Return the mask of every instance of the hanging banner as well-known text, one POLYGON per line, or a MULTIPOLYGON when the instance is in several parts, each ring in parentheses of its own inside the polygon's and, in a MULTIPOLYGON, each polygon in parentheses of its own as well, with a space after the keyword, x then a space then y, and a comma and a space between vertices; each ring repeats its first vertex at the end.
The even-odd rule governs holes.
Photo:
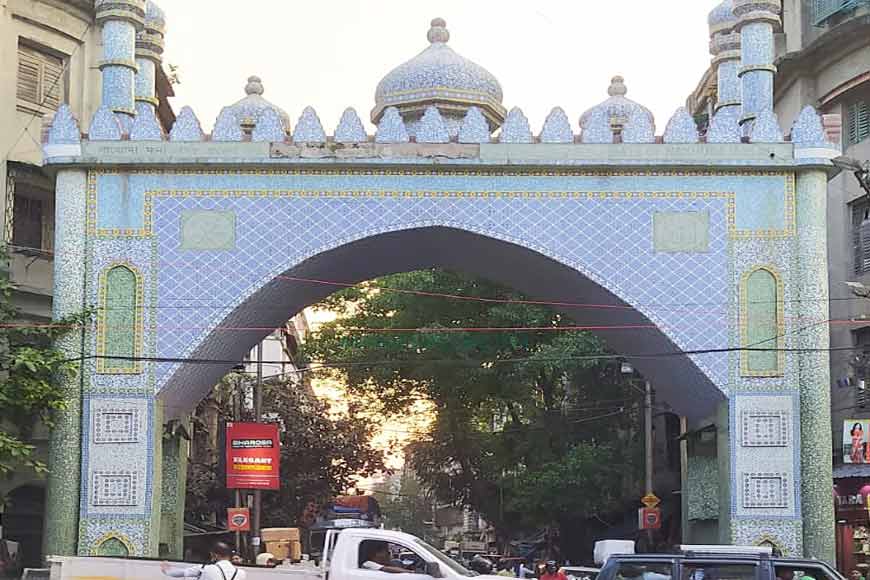
POLYGON ((226 432, 226 467, 227 489, 279 489, 280 444, 277 425, 256 423, 227 423, 226 432))

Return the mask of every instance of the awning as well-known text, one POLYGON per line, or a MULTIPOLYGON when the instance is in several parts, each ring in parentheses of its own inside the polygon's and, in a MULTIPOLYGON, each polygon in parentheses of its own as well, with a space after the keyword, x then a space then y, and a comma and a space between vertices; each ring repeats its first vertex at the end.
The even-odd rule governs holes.
POLYGON ((833 476, 835 479, 846 478, 870 478, 870 464, 843 464, 835 467, 833 471, 833 476))

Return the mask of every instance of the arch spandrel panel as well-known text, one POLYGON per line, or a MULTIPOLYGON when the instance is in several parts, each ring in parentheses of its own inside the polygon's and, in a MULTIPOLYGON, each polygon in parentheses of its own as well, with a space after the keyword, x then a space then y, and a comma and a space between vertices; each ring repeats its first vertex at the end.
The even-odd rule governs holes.
MULTIPOLYGON (((246 300, 285 273, 326 251, 388 233, 430 227, 449 227, 529 249, 578 272, 634 307, 682 350, 719 348, 730 343, 728 316, 710 317, 710 311, 723 313, 730 303, 727 263, 732 242, 746 237, 734 203, 761 181, 765 190, 788 198, 794 179, 786 173, 631 172, 585 171, 493 171, 331 170, 315 171, 265 170, 261 171, 161 172, 97 173, 91 179, 89 232, 97 245, 137 240, 154 245, 151 286, 155 289, 156 356, 182 359, 204 349, 214 353, 244 334, 245 321, 232 321, 232 313, 246 300), (685 223, 684 216, 704 216, 704 221, 692 220, 697 232, 690 236, 668 230, 685 223), (124 212, 102 208, 117 201, 128 205, 124 212), (237 326, 231 333, 226 321, 237 326)), ((730 384, 727 355, 699 354, 691 357, 707 378, 724 392, 730 384)), ((157 364, 156 389, 163 389, 179 365, 157 364)), ((757 237, 781 238, 787 229, 762 230, 757 237)), ((389 272, 389 256, 382 256, 385 266, 373 276, 389 272)), ((794 223, 787 211, 775 225, 794 223)), ((285 280, 285 291, 293 288, 294 281, 285 280)))

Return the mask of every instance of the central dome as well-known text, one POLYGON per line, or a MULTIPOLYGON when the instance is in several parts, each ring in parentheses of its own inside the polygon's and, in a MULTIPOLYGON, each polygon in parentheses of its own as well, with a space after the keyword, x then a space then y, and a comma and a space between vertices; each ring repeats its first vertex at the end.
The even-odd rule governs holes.
POLYGON ((452 136, 457 133, 459 125, 467 110, 473 106, 478 107, 487 119, 493 130, 503 122, 506 112, 502 104, 503 92, 498 80, 484 68, 458 54, 447 45, 450 36, 443 19, 437 18, 432 21, 427 37, 431 45, 415 57, 394 69, 381 80, 376 89, 376 105, 371 114, 372 121, 377 125, 387 107, 396 107, 408 125, 409 131, 413 134, 415 124, 428 106, 435 105, 443 117, 452 136))

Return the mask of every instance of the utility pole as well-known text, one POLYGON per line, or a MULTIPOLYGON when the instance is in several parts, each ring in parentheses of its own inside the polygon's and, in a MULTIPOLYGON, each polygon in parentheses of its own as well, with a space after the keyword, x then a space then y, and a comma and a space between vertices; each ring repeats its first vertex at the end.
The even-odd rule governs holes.
MULTIPOLYGON (((648 496, 654 495, 653 490, 653 471, 654 467, 653 462, 654 458, 653 449, 653 424, 652 401, 652 390, 650 381, 645 381, 644 396, 644 411, 645 419, 644 423, 645 433, 645 494, 648 496)), ((648 530, 649 549, 652 550, 653 540, 653 529, 648 530)))
MULTIPOLYGON (((237 375, 234 382, 234 386, 232 394, 233 416, 233 422, 239 422, 241 418, 241 406, 242 394, 241 390, 242 382, 237 375)), ((241 540, 241 532, 237 531, 235 533, 235 546, 237 555, 242 553, 241 540)), ((242 507, 242 496, 240 488, 234 491, 235 507, 242 507)))
MULTIPOLYGON (((262 418, 262 392, 263 370, 262 342, 256 346, 256 380, 253 391, 254 419, 254 423, 259 423, 262 418)), ((260 532, 262 499, 261 490, 257 489, 254 492, 254 500, 252 520, 252 545, 255 559, 260 550, 260 532)))

